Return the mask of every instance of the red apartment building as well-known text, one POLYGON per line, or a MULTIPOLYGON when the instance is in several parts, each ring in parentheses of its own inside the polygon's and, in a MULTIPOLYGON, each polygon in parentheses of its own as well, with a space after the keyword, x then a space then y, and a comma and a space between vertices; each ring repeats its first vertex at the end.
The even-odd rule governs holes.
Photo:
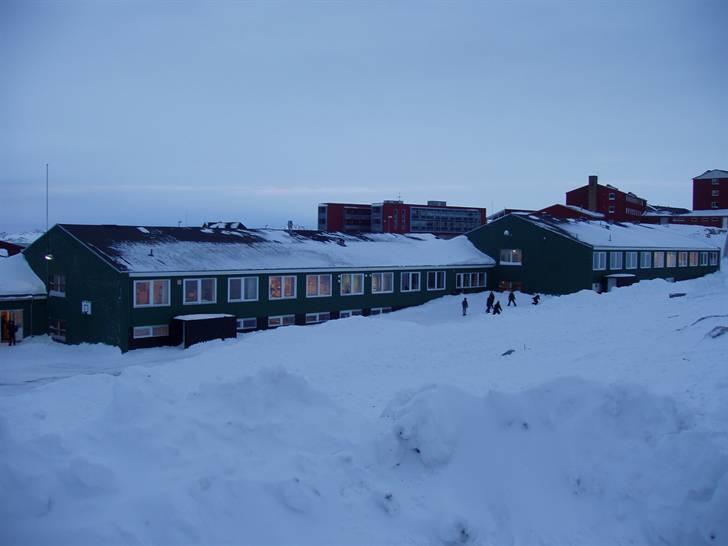
POLYGON ((407 204, 402 201, 384 201, 370 205, 363 204, 323 203, 318 206, 318 229, 324 231, 398 233, 431 233, 443 237, 450 237, 465 233, 486 223, 486 208, 448 206, 445 201, 428 201, 427 205, 407 204))
POLYGON ((601 213, 606 221, 625 222, 639 222, 646 209, 647 201, 629 192, 624 192, 613 186, 598 184, 598 176, 591 175, 587 185, 577 188, 566 193, 566 205, 578 207, 587 211, 601 213))
POLYGON ((720 170, 709 170, 698 176, 693 179, 693 211, 706 210, 721 210, 728 209, 728 171, 720 170))

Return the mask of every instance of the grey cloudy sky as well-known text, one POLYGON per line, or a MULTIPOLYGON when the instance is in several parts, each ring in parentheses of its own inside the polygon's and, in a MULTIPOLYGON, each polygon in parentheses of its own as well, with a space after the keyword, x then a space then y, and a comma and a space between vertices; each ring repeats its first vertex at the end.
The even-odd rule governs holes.
POLYGON ((0 10, 0 231, 44 226, 45 162, 51 163, 51 222, 158 224, 199 223, 205 220, 240 220, 251 226, 283 226, 287 220, 313 228, 318 201, 375 202, 400 196, 411 203, 440 198, 453 204, 489 207, 542 207, 563 200, 564 191, 585 183, 589 174, 664 205, 691 206, 691 178, 709 168, 728 168, 728 3, 724 1, 483 2, 41 2, 4 0, 0 10))

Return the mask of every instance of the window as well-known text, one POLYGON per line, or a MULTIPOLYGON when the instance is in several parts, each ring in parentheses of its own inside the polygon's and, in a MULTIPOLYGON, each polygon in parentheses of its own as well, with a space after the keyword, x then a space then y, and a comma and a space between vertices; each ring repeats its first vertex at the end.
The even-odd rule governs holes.
POLYGON ((678 267, 686 267, 688 263, 688 252, 684 251, 680 251, 678 254, 678 267))
POLYGON ((400 288, 401 292, 405 292, 420 291, 420 272, 401 272, 401 281, 400 288))
POLYGON ((713 196, 717 196, 715 197, 719 196, 719 190, 717 189, 713 190, 712 189, 711 195, 713 196))
POLYGON ((237 330, 241 331, 246 330, 252 330, 257 328, 257 318, 239 318, 236 320, 237 326, 237 330))
POLYGON ((693 251, 689 252, 689 263, 690 267, 697 267, 699 262, 699 253, 696 251, 693 251))
POLYGON ((606 251, 598 251, 593 253, 593 270, 597 271, 598 270, 606 270, 606 251))
POLYGON ((330 312, 320 312, 318 313, 310 313, 306 314, 305 321, 306 319, 306 324, 311 324, 324 322, 330 320, 330 312))
POLYGON ((676 267, 677 263, 677 253, 674 251, 668 251, 666 254, 666 267, 670 268, 672 267, 676 267))
POLYGON ((711 204, 711 208, 714 209, 718 209, 719 207, 719 203, 716 201, 712 201, 711 204))
POLYGON ((339 317, 340 318, 348 318, 354 316, 361 316, 362 314, 362 310, 360 309, 355 309, 353 310, 345 310, 340 312, 339 317))
POLYGON ((393 272, 382 272, 380 273, 374 273, 371 275, 372 283, 372 293, 389 293, 393 292, 393 272))
POLYGON ((370 311, 370 316, 378 315, 383 314, 390 313, 392 309, 390 308, 392 307, 385 307, 381 308, 372 308, 370 311))
POLYGON ((660 251, 656 251, 655 253, 654 251, 654 267, 657 268, 663 268, 665 264, 665 253, 660 251))
POLYGON ((615 206, 611 205, 608 208, 608 212, 610 213, 614 213, 615 211, 615 206))
POLYGON ((258 277, 244 277, 240 278, 228 278, 228 302, 233 302, 258 301, 258 277))
POLYGON ((54 340, 61 341, 66 341, 67 325, 65 320, 52 319, 49 319, 48 327, 49 333, 54 340))
POLYGON ((714 185, 719 185, 719 179, 713 178, 715 179, 711 179, 711 184, 714 185))
POLYGON ((652 267, 652 252, 647 251, 647 252, 640 252, 640 268, 644 269, 648 269, 652 267))
POLYGON ((623 252, 610 252, 610 270, 617 270, 622 269, 623 265, 623 252))
POLYGON ((445 271, 429 271, 427 274, 427 290, 431 291, 436 290, 445 290, 445 271))
POLYGON ((49 280, 49 295, 54 296, 60 297, 64 297, 66 289, 66 278, 64 274, 52 274, 49 280))
POLYGON ((486 274, 483 272, 478 272, 476 273, 458 273, 456 276, 456 288, 460 289, 467 288, 474 288, 485 287, 486 281, 486 274))
POLYGON ((609 194, 609 200, 612 201, 616 200, 616 194, 612 192, 610 193, 609 194))
POLYGON ((522 265, 522 249, 500 249, 500 265, 522 265))
POLYGON ((306 280, 306 297, 312 298, 313 297, 324 297, 331 296, 331 274, 322 274, 320 275, 307 275, 306 280))
POLYGON ((717 252, 711 252, 710 255, 710 265, 713 266, 718 265, 718 261, 719 253, 717 252))
POLYGON ((355 273, 351 274, 340 274, 340 295, 360 295, 364 293, 364 275, 359 273, 355 273))
POLYGON ((134 281, 134 307, 145 307, 170 306, 169 292, 170 293, 170 280, 142 280, 140 281, 134 281))
POLYGON ((283 315, 281 316, 272 316, 268 318, 268 327, 273 328, 281 326, 287 326, 295 324, 295 315, 283 315))
POLYGON ((289 276, 269 276, 269 299, 275 300, 278 299, 295 299, 297 294, 296 281, 296 275, 291 275, 289 276))
POLYGON ((141 326, 133 328, 133 338, 138 339, 158 337, 165 337, 169 336, 169 325, 155 325, 153 326, 141 326))
POLYGON ((637 269, 638 259, 638 253, 635 251, 627 251, 626 254, 626 269, 637 269))
POLYGON ((708 252, 700 252, 700 256, 699 261, 700 259, 699 265, 702 266, 707 266, 708 264, 708 252))
POLYGON ((198 304, 207 304, 216 302, 216 278, 204 278, 202 279, 184 279, 184 293, 183 304, 187 305, 198 304))

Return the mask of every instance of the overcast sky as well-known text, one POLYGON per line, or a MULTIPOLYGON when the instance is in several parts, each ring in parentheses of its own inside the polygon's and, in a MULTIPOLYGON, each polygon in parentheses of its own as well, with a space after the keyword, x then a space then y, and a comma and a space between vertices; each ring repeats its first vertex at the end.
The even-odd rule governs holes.
POLYGON ((451 204, 497 208, 540 208, 563 200, 565 191, 586 183, 589 174, 662 205, 691 206, 691 178, 708 169, 728 167, 728 1, 490 2, 101 2, 0 2, 0 231, 44 227, 45 164, 50 163, 50 223, 200 224, 204 220, 236 220, 251 226, 283 226, 287 220, 315 228, 317 203, 328 201, 374 202, 398 197, 408 202, 445 199, 451 204))

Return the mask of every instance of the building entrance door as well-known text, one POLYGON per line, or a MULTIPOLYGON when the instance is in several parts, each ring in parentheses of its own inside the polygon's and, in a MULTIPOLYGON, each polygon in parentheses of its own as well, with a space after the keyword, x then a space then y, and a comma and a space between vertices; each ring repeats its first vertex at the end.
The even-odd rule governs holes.
POLYGON ((2 310, 0 313, 0 341, 4 342, 8 342, 10 338, 9 323, 11 319, 14 321, 17 328, 16 337, 16 341, 21 341, 23 338, 23 310, 2 310))

